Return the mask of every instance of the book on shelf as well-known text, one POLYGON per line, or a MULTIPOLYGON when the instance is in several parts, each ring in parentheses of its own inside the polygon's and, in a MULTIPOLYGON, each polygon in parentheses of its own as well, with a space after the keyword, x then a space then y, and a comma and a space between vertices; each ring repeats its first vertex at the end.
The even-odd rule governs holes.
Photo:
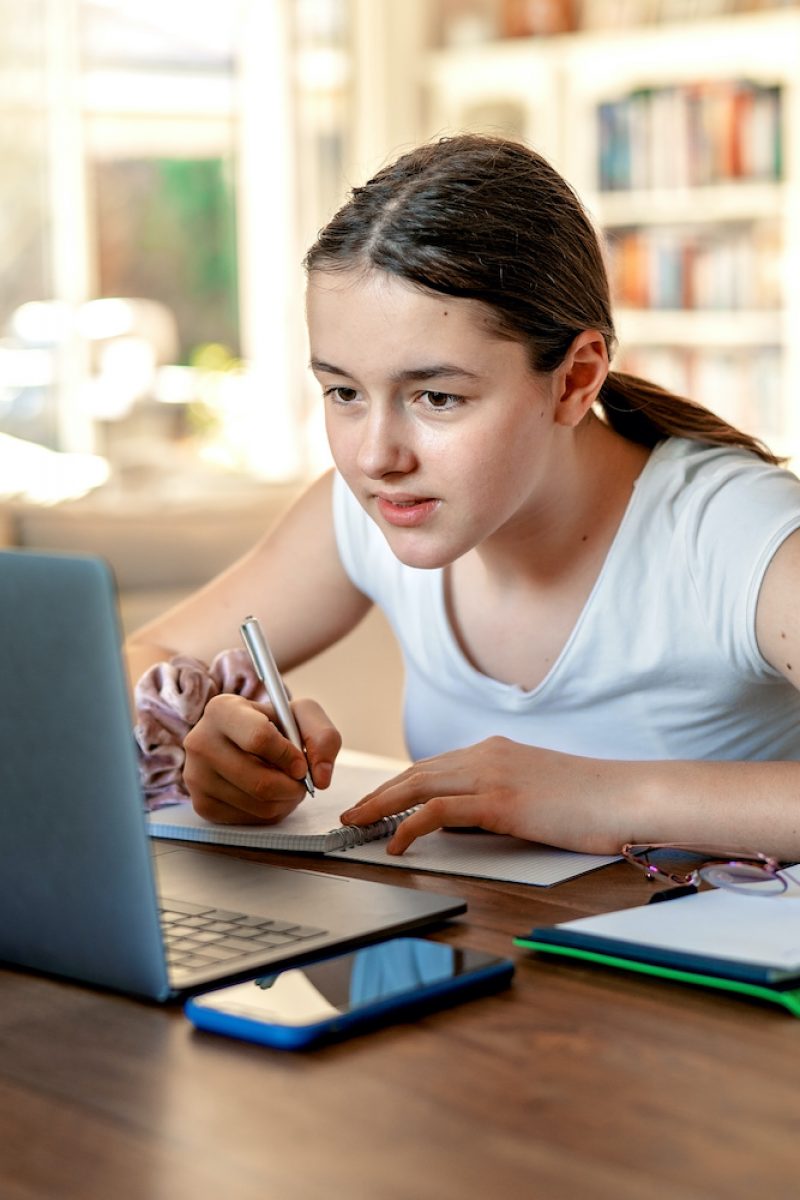
POLYGON ((782 88, 774 85, 756 83, 745 79, 699 81, 693 84, 638 88, 620 97, 607 99, 597 104, 598 142, 597 178, 600 191, 695 188, 740 180, 779 180, 782 174, 782 88))
POLYGON ((714 222, 704 226, 651 226, 613 229, 606 232, 611 281, 616 304, 625 307, 647 309, 718 311, 733 310, 779 310, 782 304, 780 268, 782 251, 780 231, 775 221, 714 222))
POLYGON ((615 861, 616 856, 585 855, 486 832, 437 831, 419 839, 400 857, 386 854, 386 843, 407 813, 387 817, 365 827, 342 826, 338 814, 409 765, 405 762, 345 750, 338 759, 331 787, 305 800, 277 825, 216 825, 199 816, 188 802, 150 812, 146 820, 151 837, 287 852, 313 853, 400 868, 522 883, 537 886, 549 886, 615 861))

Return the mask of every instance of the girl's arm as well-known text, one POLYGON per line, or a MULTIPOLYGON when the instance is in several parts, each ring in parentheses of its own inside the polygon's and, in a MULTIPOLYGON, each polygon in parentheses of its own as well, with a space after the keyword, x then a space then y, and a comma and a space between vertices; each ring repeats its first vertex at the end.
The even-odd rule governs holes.
MULTIPOLYGON (((388 848, 400 854, 417 836, 444 826, 474 826, 584 852, 616 853, 625 842, 693 842, 761 850, 784 860, 800 860, 800 762, 718 762, 694 761, 624 762, 585 758, 527 746, 501 738, 491 738, 480 744, 420 762, 364 799, 361 804, 343 815, 343 820, 361 825, 420 803, 423 808, 402 823, 388 848)), ((757 607, 756 632, 761 651, 767 661, 800 690, 800 530, 786 540, 775 555, 765 575, 757 607)))
POLYGON ((131 675, 135 680, 152 663, 180 652, 209 663, 220 650, 241 646, 239 626, 247 615, 257 615, 265 629, 280 670, 286 672, 339 640, 361 620, 370 606, 369 600, 352 585, 340 562, 334 536, 332 506, 332 472, 317 480, 261 540, 233 565, 181 603, 136 631, 125 644, 131 675))
MULTIPOLYGON (((187 600, 133 634, 126 647, 133 682, 152 664, 181 653, 209 664, 222 649, 241 648, 239 625, 249 615, 256 615, 264 626, 280 671, 286 671, 314 656, 348 633, 366 613, 371 602, 353 586, 340 563, 334 535, 332 509, 332 473, 313 484, 287 514, 249 553, 187 600)), ((198 813, 216 822, 273 822, 281 819, 301 801, 306 792, 301 782, 308 768, 302 754, 281 734, 270 718, 270 708, 238 695, 226 694, 212 697, 199 720, 184 739, 185 762, 182 776, 198 813)), ((305 746, 316 787, 328 786, 342 739, 325 712, 312 700, 296 700, 292 706, 305 746)))

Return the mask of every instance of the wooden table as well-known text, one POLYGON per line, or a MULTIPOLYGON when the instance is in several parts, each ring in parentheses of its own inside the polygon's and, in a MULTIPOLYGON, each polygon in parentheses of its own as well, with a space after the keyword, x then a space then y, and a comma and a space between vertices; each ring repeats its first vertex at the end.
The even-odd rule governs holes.
POLYGON ((5 1200, 310 1200, 462 1200, 466 1197, 545 1200, 737 1197, 779 1199, 800 1196, 800 1023, 782 1010, 711 992, 533 956, 512 946, 511 936, 534 925, 643 902, 648 884, 622 863, 548 890, 302 858, 302 866, 465 895, 469 914, 434 934, 438 938, 515 957, 518 971, 510 991, 302 1055, 276 1051, 193 1031, 178 1006, 164 1008, 18 972, 0 970, 0 1199, 5 1200))

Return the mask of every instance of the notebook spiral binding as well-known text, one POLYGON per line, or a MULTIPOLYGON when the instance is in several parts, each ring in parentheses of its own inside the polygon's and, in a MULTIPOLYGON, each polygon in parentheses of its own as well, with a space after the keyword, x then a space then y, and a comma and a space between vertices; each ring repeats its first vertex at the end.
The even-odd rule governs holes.
POLYGON ((407 810, 397 814, 384 817, 368 825, 359 827, 348 825, 342 826, 343 839, 341 849, 346 850, 356 848, 369 842, 389 837, 394 833, 398 825, 415 810, 407 810))

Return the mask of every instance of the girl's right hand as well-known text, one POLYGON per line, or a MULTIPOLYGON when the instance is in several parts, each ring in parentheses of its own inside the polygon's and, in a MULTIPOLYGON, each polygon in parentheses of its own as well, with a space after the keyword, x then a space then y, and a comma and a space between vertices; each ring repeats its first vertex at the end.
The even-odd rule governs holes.
POLYGON ((303 781, 309 767, 315 787, 326 788, 330 784, 334 763, 342 744, 341 736, 320 706, 311 700, 292 701, 292 709, 308 755, 308 764, 302 753, 276 728, 273 707, 233 694, 221 694, 209 701, 201 718, 184 739, 185 762, 183 776, 195 810, 207 820, 222 824, 274 824, 287 816, 307 795, 303 781))

